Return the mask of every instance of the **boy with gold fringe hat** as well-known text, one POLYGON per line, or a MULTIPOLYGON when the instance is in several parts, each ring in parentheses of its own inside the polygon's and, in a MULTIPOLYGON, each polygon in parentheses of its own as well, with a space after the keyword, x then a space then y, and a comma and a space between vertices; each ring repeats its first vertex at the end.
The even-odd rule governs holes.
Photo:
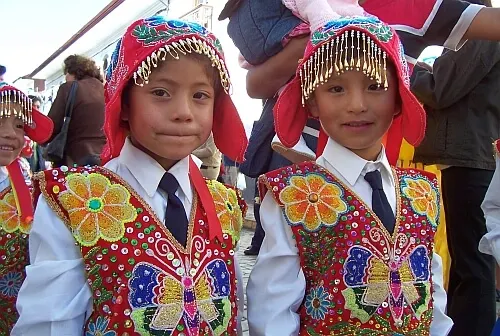
POLYGON ((118 43, 108 72, 105 90, 106 110, 104 130, 107 138, 107 145, 102 155, 104 167, 59 168, 37 175, 36 186, 41 192, 33 227, 34 236, 30 239, 32 265, 28 267, 28 276, 20 292, 18 303, 20 318, 12 335, 42 335, 81 334, 83 328, 89 335, 236 335, 238 331, 238 313, 242 309, 240 273, 234 254, 242 224, 242 212, 236 192, 215 181, 204 180, 199 170, 199 163, 191 155, 192 151, 204 143, 212 131, 217 147, 226 155, 236 161, 242 161, 247 141, 242 123, 229 95, 230 81, 220 43, 214 35, 198 24, 155 16, 133 22, 118 43))
POLYGON ((29 174, 22 166, 20 160, 25 148, 25 135, 29 139, 42 143, 49 139, 53 130, 53 122, 33 107, 28 96, 18 89, 4 82, 0 82, 0 335, 9 335, 18 317, 15 305, 18 293, 25 276, 25 267, 29 263, 28 254, 28 235, 30 231, 33 218, 33 203, 31 193, 31 182, 29 174))
POLYGON ((294 78, 285 88, 274 109, 277 134, 284 145, 291 147, 296 143, 309 116, 317 117, 329 138, 323 154, 314 162, 299 163, 263 175, 260 179, 262 201, 261 216, 266 235, 247 287, 249 327, 252 335, 396 335, 447 335, 453 323, 445 314, 446 294, 444 290, 441 259, 434 251, 434 237, 439 221, 439 191, 436 177, 430 173, 413 169, 401 169, 390 165, 386 153, 399 148, 399 140, 383 146, 383 136, 397 125, 401 127, 404 138, 412 145, 418 145, 425 133, 425 111, 409 90, 408 68, 401 43, 394 30, 373 16, 339 17, 316 29, 312 34, 294 78))

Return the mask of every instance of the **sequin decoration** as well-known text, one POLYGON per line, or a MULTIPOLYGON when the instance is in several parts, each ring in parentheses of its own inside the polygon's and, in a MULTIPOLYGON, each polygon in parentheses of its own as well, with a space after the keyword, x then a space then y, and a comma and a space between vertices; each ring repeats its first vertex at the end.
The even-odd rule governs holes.
POLYGON ((203 268, 192 272, 189 264, 180 263, 185 271, 179 280, 150 264, 144 263, 137 264, 133 271, 133 275, 129 283, 130 291, 129 298, 133 311, 131 315, 136 329, 141 335, 155 335, 159 332, 171 332, 179 326, 186 326, 184 333, 190 336, 200 335, 201 320, 207 322, 211 329, 211 335, 222 335, 227 329, 231 316, 231 304, 230 297, 231 285, 229 272, 224 260, 216 259, 211 261, 203 268))
MULTIPOLYGON (((418 320, 425 311, 431 298, 430 287, 430 260, 427 248, 422 245, 414 246, 411 239, 407 239, 403 234, 393 245, 386 239, 384 245, 391 249, 387 252, 376 251, 376 247, 366 240, 367 246, 355 246, 350 248, 344 266, 344 280, 347 287, 342 293, 345 299, 345 308, 351 311, 351 317, 355 317, 363 323, 368 321, 381 305, 385 304, 389 306, 395 324, 401 326, 403 322, 403 313, 405 304, 410 304, 418 320)), ((381 234, 379 238, 384 239, 381 234)))
POLYGON ((100 174, 94 173, 86 175, 79 173, 69 174, 66 180, 66 190, 59 193, 58 198, 62 206, 67 212, 69 216, 69 223, 72 230, 74 238, 83 246, 90 246, 95 245, 99 238, 112 242, 122 238, 125 230, 124 224, 133 221, 137 216, 136 209, 130 204, 130 194, 125 187, 118 184, 112 184, 108 178, 100 174))
POLYGON ((410 200, 410 205, 417 214, 426 216, 433 227, 436 228, 438 224, 439 210, 439 200, 437 188, 432 185, 430 181, 422 177, 423 178, 404 177, 401 187, 402 194, 410 200))
POLYGON ((241 229, 243 225, 243 217, 238 200, 238 198, 235 190, 227 188, 222 184, 214 180, 207 180, 207 186, 214 200, 215 208, 218 217, 222 227, 223 232, 231 235, 234 244, 239 241, 241 229))
POLYGON ((303 225, 307 231, 316 231, 322 226, 331 226, 336 224, 340 215, 344 213, 348 210, 347 205, 342 199, 342 191, 336 184, 327 182, 322 175, 311 173, 304 176, 298 175, 290 177, 288 185, 279 193, 279 199, 283 203, 286 216, 291 225, 303 225))
POLYGON ((20 232, 25 233, 29 233, 30 229, 31 229, 32 221, 27 222, 23 222, 18 214, 16 202, 14 194, 11 190, 0 201, 0 221, 1 225, 0 228, 6 232, 11 233, 19 230, 20 232))

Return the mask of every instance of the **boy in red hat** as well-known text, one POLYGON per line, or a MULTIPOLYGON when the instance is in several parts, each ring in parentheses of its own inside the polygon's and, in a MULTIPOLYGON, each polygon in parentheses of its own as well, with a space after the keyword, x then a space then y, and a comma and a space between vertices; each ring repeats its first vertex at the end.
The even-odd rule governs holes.
POLYGON ((18 316, 15 304, 18 293, 25 276, 25 268, 29 261, 28 256, 28 235, 30 231, 33 217, 33 204, 30 190, 31 182, 28 172, 21 167, 20 156, 25 148, 25 135, 30 139, 43 143, 49 139, 52 133, 53 127, 52 121, 33 107, 28 96, 16 88, 4 82, 0 82, 0 335, 9 335, 16 321, 18 316))
POLYGON ((318 118, 329 138, 324 153, 314 162, 300 163, 271 172, 260 178, 262 201, 261 218, 266 234, 257 262, 251 274, 247 290, 249 327, 252 335, 421 335, 444 336, 451 330, 452 322, 445 314, 446 298, 443 283, 441 259, 434 251, 434 236, 439 220, 439 193, 437 179, 433 174, 412 169, 400 169, 390 165, 386 153, 398 142, 382 145, 383 135, 400 123, 404 139, 415 146, 423 139, 425 128, 425 112, 409 89, 409 73, 402 46, 395 31, 374 16, 354 16, 334 20, 313 32, 295 76, 285 88, 276 105, 275 116, 277 134, 284 145, 291 147, 296 143, 309 116, 318 118))
POLYGON ((155 16, 133 22, 118 43, 107 74, 105 130, 108 143, 102 155, 104 167, 61 168, 45 172, 37 177, 36 184, 42 195, 37 206, 30 246, 32 264, 27 270, 28 276, 22 287, 17 305, 21 317, 12 335, 80 335, 84 329, 87 335, 237 335, 237 311, 244 308, 237 298, 239 271, 234 255, 242 223, 242 214, 235 191, 215 181, 205 181, 200 173, 199 164, 190 154, 206 141, 212 131, 216 145, 224 154, 237 161, 242 160, 247 142, 244 128, 229 95, 230 81, 219 41, 214 35, 198 24, 155 16))

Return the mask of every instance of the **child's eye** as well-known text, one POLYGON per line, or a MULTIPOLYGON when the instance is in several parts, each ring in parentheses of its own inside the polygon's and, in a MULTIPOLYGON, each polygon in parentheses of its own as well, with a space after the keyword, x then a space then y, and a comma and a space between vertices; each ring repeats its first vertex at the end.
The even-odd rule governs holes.
POLYGON ((210 98, 209 94, 208 94, 204 92, 196 92, 193 96, 194 99, 206 99, 210 98))
POLYGON ((160 97, 170 97, 170 95, 167 90, 161 89, 156 89, 152 91, 153 95, 160 97))
POLYGON ((369 84, 368 90, 372 91, 376 91, 383 90, 383 86, 378 84, 371 84, 370 86, 369 84))
POLYGON ((344 91, 343 87, 339 86, 334 86, 330 88, 329 91, 333 93, 340 93, 344 91))
POLYGON ((17 119, 15 123, 15 127, 19 129, 24 129, 24 123, 21 121, 23 120, 17 119))

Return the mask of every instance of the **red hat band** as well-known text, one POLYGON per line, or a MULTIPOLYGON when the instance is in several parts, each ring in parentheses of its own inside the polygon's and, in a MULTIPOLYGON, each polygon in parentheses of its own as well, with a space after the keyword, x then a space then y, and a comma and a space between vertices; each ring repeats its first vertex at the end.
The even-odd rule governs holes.
POLYGON ((220 80, 224 91, 220 93, 216 100, 214 108, 213 132, 215 142, 220 151, 232 159, 239 162, 243 160, 247 142, 246 133, 237 111, 229 95, 231 86, 229 76, 220 43, 215 36, 199 24, 177 20, 168 20, 159 16, 138 20, 131 25, 118 43, 107 72, 107 81, 105 89, 106 110, 104 130, 107 138, 107 144, 102 155, 103 163, 119 155, 128 132, 127 128, 121 123, 121 97, 123 89, 130 79, 134 80, 135 85, 143 86, 148 84, 151 73, 156 67, 170 55, 173 59, 178 59, 184 55, 195 54, 205 55, 219 73, 220 80))
POLYGON ((339 75, 346 71, 361 71, 376 82, 387 90, 389 84, 387 70, 390 63, 395 67, 398 80, 399 93, 402 101, 401 113, 395 119, 389 133, 393 132, 397 129, 408 142, 413 145, 418 145, 423 138, 425 131, 425 113, 421 105, 409 89, 409 70, 405 59, 402 45, 395 31, 374 16, 364 16, 360 17, 344 17, 330 22, 313 33, 306 49, 305 54, 297 70, 296 76, 287 86, 281 95, 274 110, 277 134, 281 141, 288 147, 293 147, 297 142, 309 115, 306 102, 312 95, 317 87, 327 82, 333 74, 339 75))

